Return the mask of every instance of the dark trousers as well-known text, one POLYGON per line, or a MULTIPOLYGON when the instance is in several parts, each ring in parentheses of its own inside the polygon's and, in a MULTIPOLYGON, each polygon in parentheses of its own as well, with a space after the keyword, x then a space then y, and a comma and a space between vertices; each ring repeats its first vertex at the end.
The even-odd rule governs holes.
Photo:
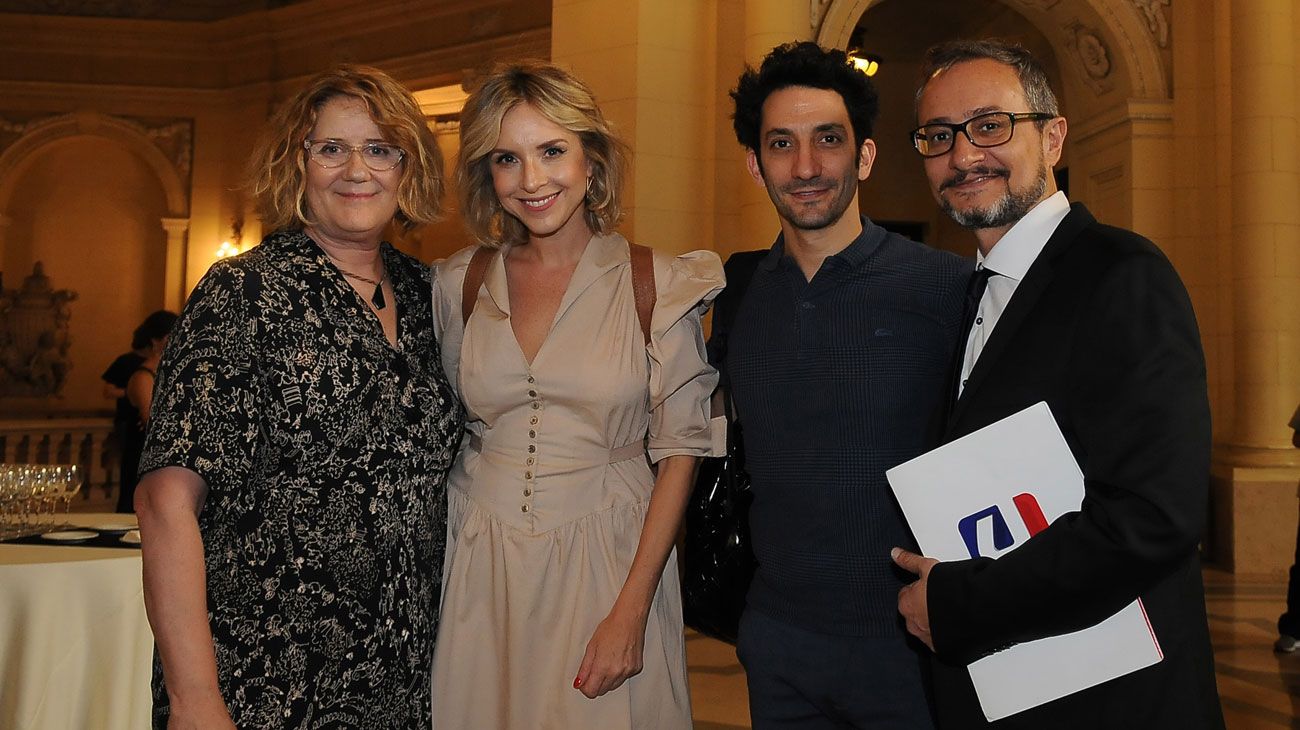
POLYGON ((925 658, 900 635, 887 638, 830 635, 809 631, 774 619, 755 610, 747 609, 741 619, 737 652, 747 676, 753 730, 931 730, 933 726, 923 683, 925 658))
POLYGON ((1300 639, 1300 525, 1298 525, 1296 541, 1296 550, 1293 564, 1290 569, 1287 593, 1286 611, 1278 620, 1278 633, 1300 639))
POLYGON ((134 513, 133 503, 135 490, 139 480, 138 471, 144 445, 144 432, 138 424, 119 424, 118 431, 121 448, 119 473, 120 489, 115 511, 119 513, 134 513))

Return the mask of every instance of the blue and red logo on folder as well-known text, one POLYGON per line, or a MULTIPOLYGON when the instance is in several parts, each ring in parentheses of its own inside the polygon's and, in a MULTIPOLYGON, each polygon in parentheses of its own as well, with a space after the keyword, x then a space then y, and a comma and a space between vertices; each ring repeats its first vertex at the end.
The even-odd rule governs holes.
MULTIPOLYGON (((975 558, 1003 551, 1011 547, 1015 541, 1008 524, 1000 509, 996 504, 960 519, 958 523, 958 530, 971 557, 975 558), (992 530, 992 550, 982 553, 979 545, 978 526, 982 520, 991 520, 992 530)), ((1031 538, 1047 527, 1048 523, 1036 498, 1030 493, 1022 493, 1014 496, 1012 500, 1031 538)))

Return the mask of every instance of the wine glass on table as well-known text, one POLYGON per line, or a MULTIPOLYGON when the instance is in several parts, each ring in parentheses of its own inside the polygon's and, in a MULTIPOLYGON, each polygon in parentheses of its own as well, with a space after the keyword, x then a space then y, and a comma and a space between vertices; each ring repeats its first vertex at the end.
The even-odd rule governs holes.
POLYGON ((61 484, 57 483, 55 471, 57 467, 41 465, 35 468, 32 495, 36 502, 37 516, 37 527, 53 526, 53 509, 49 510, 50 514, 48 521, 45 513, 55 499, 57 490, 61 489, 61 484))
POLYGON ((17 465, 13 473, 11 486, 14 504, 13 509, 17 517, 16 535, 21 536, 27 533, 32 524, 31 517, 31 511, 35 498, 35 467, 27 464, 17 465))
POLYGON ((83 484, 84 479, 83 472, 77 464, 63 466, 61 473, 63 488, 62 497, 64 501, 64 523, 70 526, 70 506, 73 499, 79 492, 83 484))
POLYGON ((17 514, 18 485, 17 483, 18 469, 17 465, 3 464, 0 468, 0 539, 6 539, 16 535, 18 531, 17 514))

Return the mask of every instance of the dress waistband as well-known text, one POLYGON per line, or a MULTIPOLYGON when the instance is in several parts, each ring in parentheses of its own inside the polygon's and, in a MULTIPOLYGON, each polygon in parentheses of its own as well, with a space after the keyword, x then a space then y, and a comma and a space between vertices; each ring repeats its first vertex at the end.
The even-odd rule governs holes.
MULTIPOLYGON (((647 452, 645 441, 638 441, 608 450, 606 462, 611 464, 645 456, 647 452)), ((483 439, 477 434, 470 432, 468 447, 479 453, 484 451, 483 439)), ((592 463, 599 463, 601 458, 598 451, 591 453, 592 463)))

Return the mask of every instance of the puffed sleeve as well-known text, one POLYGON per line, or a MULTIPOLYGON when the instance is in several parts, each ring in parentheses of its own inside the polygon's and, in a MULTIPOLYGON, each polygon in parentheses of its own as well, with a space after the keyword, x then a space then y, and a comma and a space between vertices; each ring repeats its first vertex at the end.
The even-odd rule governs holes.
POLYGON ((147 434, 140 465, 140 475, 171 465, 186 468, 203 478, 211 492, 237 489, 249 481, 259 441, 258 390, 254 355, 257 324, 253 310, 254 298, 260 289, 260 276, 235 260, 215 263, 195 288, 172 331, 158 369, 147 434))
POLYGON ((711 251, 695 251, 674 257, 655 253, 656 301, 651 322, 651 340, 649 346, 649 383, 651 418, 648 449, 651 461, 655 462, 672 455, 706 456, 712 454, 713 442, 708 401, 718 382, 718 372, 707 363, 701 318, 726 282, 719 257, 711 251))
POLYGON ((432 277, 434 321, 435 335, 438 341, 442 360, 443 369, 452 387, 459 393, 459 357, 464 335, 461 295, 467 267, 476 247, 472 246, 457 252, 448 258, 435 261, 432 265, 432 277))

